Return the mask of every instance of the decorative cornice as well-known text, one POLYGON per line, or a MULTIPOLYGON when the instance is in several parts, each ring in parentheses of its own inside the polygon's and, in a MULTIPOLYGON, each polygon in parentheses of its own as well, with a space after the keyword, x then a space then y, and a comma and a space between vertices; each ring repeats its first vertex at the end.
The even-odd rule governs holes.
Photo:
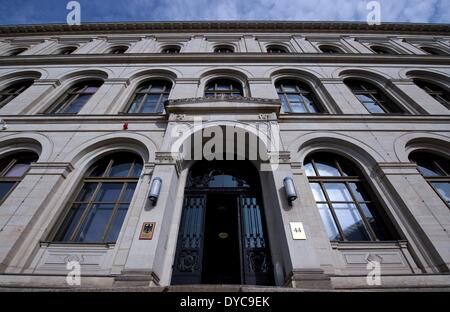
POLYGON ((310 22, 288 21, 187 21, 184 22, 145 22, 113 23, 84 23, 80 25, 53 24, 33 25, 9 25, 0 27, 0 36, 7 36, 40 35, 51 33, 54 35, 61 34, 100 33, 103 35, 110 33, 120 33, 127 32, 131 33, 154 32, 165 32, 172 33, 187 32, 191 33, 196 32, 206 33, 217 32, 236 32, 249 33, 260 32, 264 33, 271 32, 285 32, 292 33, 301 32, 328 33, 332 32, 339 33, 388 33, 409 34, 450 35, 450 24, 424 24, 402 23, 383 23, 380 25, 368 25, 367 23, 343 22, 310 22))
POLYGON ((178 99, 168 100, 166 105, 172 105, 190 103, 197 103, 216 102, 220 102, 224 101, 231 102, 237 102, 256 103, 273 104, 280 105, 280 100, 278 99, 260 98, 252 97, 232 96, 228 96, 214 97, 204 96, 206 97, 190 98, 184 98, 178 99))

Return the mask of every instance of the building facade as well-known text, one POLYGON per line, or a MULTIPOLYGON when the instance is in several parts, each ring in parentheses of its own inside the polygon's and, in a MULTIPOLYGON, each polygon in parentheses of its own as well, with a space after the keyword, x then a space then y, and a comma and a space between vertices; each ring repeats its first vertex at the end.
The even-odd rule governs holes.
POLYGON ((104 289, 119 287, 158 287, 172 285, 222 284, 276 286, 312 289, 371 289, 450 288, 450 25, 386 24, 378 26, 350 23, 255 22, 161 22, 153 23, 11 26, 0 27, 0 223, 0 287, 72 287, 66 277, 80 266, 81 287, 104 289))

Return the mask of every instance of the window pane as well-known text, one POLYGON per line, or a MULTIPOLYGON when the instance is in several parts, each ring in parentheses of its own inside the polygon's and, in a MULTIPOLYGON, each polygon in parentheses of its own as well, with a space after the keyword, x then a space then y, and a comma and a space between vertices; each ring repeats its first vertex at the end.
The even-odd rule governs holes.
POLYGON ((0 182, 0 202, 4 200, 6 198, 4 198, 9 191, 14 187, 15 183, 16 182, 0 182))
POLYGON ((133 196, 136 185, 136 183, 128 183, 128 184, 122 199, 121 198, 121 202, 127 203, 131 202, 131 200, 133 196))
POLYGON ((307 112, 303 104, 299 102, 291 102, 290 105, 291 103, 292 112, 301 113, 305 113, 307 112))
POLYGON ((368 200, 363 197, 364 191, 363 187, 362 187, 361 183, 349 183, 349 185, 353 193, 354 194, 357 201, 360 202, 368 200))
POLYGON ((98 184, 99 183, 85 183, 76 200, 76 202, 88 202, 91 198, 98 184))
POLYGON ((134 165, 131 175, 131 177, 139 177, 141 173, 142 169, 142 163, 138 162, 137 161, 134 165))
POLYGON ((318 204, 319 211, 327 233, 329 239, 332 240, 340 240, 341 238, 338 231, 335 223, 329 208, 327 204, 318 204))
POLYGON ((131 161, 133 160, 123 159, 114 159, 114 161, 109 174, 109 177, 127 177, 131 167, 131 161))
POLYGON ((363 102, 364 105, 370 113, 376 114, 379 113, 385 113, 385 112, 376 102, 372 101, 370 102, 363 102))
POLYGON ((80 96, 70 103, 71 104, 62 110, 61 113, 70 114, 75 114, 79 112, 86 102, 90 99, 91 95, 89 95, 83 94, 85 95, 80 95, 80 96))
POLYGON ((90 209, 88 216, 86 218, 81 230, 77 236, 76 241, 81 242, 91 243, 102 242, 103 240, 102 238, 112 212, 114 205, 112 204, 94 204, 90 209))
POLYGON ((320 185, 319 183, 310 183, 311 188, 316 202, 321 202, 326 201, 326 200, 320 185))
POLYGON ((127 212, 128 206, 128 205, 124 204, 126 205, 120 205, 120 206, 113 220, 108 233, 106 241, 109 242, 116 242, 118 236, 121 229, 127 212))
POLYGON ((440 194, 444 199, 445 201, 449 202, 450 200, 450 182, 433 182, 432 184, 435 188, 440 194))
POLYGON ((318 170, 320 176, 340 176, 339 170, 337 168, 334 162, 330 161, 323 160, 319 160, 315 162, 317 170, 318 170))
POLYGON ((160 94, 152 94, 148 95, 144 102, 142 107, 141 110, 142 113, 154 113, 158 101, 160 97, 160 94))
POLYGON ((136 113, 139 111, 137 111, 140 104, 141 103, 144 96, 143 94, 140 94, 136 95, 130 107, 129 112, 132 113, 136 113))
POLYGON ((282 84, 283 91, 286 92, 297 92, 296 85, 292 84, 282 84))
POLYGON ((289 106, 287 100, 284 95, 280 95, 280 98, 279 96, 281 103, 281 108, 283 112, 288 112, 290 111, 289 106))
POLYGON ((95 201, 98 202, 113 202, 117 201, 118 198, 123 185, 122 183, 103 183, 96 197, 95 201))
POLYGON ((5 175, 7 177, 19 177, 23 176, 30 166, 30 164, 28 163, 16 163, 11 167, 5 175))
POLYGON ((366 230, 363 225, 361 217, 355 205, 353 204, 332 204, 346 239, 350 241, 365 241, 370 240, 369 236, 366 230))
POLYGON ((63 225, 62 225, 60 230, 56 237, 56 241, 70 241, 73 234, 73 232, 76 228, 87 205, 85 204, 74 204, 70 210, 63 225))
POLYGON ((314 169, 312 165, 312 163, 306 163, 308 164, 304 165, 305 172, 307 176, 316 176, 314 169))
POLYGON ((390 239, 390 233, 383 227, 381 223, 376 220, 373 213, 374 209, 373 205, 369 204, 360 204, 360 205, 367 220, 375 234, 379 240, 385 240, 390 239))
POLYGON ((325 188, 329 197, 332 202, 347 201, 353 201, 347 188, 345 184, 343 183, 324 183, 325 188))
POLYGON ((91 87, 87 87, 84 91, 84 93, 95 93, 98 89, 98 87, 94 86, 89 86, 91 87))
POLYGON ((434 164, 426 164, 423 162, 419 162, 418 165, 418 170, 425 176, 440 176, 442 175, 439 169, 434 166, 434 164))

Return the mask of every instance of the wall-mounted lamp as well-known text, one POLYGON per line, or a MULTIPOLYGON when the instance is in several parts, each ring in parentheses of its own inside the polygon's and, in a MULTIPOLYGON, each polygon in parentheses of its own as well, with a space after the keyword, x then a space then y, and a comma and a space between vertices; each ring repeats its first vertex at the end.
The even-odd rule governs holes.
POLYGON ((162 179, 158 177, 155 177, 152 182, 151 185, 148 197, 150 201, 151 201, 153 206, 157 204, 156 203, 158 199, 161 188, 162 183, 162 179))
POLYGON ((297 199, 297 194, 294 183, 293 179, 290 177, 286 177, 283 179, 283 183, 287 198, 290 204, 295 200, 297 199))

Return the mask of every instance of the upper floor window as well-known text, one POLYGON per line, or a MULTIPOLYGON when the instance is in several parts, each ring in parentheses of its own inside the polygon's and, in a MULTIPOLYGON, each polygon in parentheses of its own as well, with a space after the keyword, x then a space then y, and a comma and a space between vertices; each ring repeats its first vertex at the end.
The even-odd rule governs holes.
POLYGON ((167 46, 169 47, 165 47, 162 49, 162 53, 171 54, 179 54, 180 52, 180 47, 176 46, 167 46))
POLYGON ((84 81, 79 83, 68 89, 65 93, 57 102, 47 113, 54 114, 78 114, 82 108, 97 91, 103 83, 103 81, 97 80, 91 81, 84 81))
POLYGON ((68 55, 72 54, 76 49, 77 51, 77 47, 71 46, 67 47, 64 47, 60 49, 58 49, 55 53, 55 54, 62 55, 68 55))
POLYGON ((428 54, 431 55, 447 55, 447 53, 440 49, 435 47, 429 47, 425 46, 420 48, 428 54))
POLYGON ((419 171, 440 197, 447 205, 450 209, 450 159, 447 159, 434 154, 422 152, 414 152, 410 155, 409 159, 417 164, 417 168, 419 171))
POLYGON ((4 106, 27 89, 29 87, 33 84, 33 80, 22 80, 24 81, 17 82, 5 88, 0 91, 0 108, 4 107, 4 106))
POLYGON ((344 82, 351 90, 357 98, 366 108, 370 113, 375 114, 406 113, 395 103, 383 92, 376 86, 370 83, 369 82, 351 79, 349 79, 344 82))
POLYGON ((205 89, 205 96, 210 97, 237 96, 243 96, 243 92, 241 84, 233 80, 225 79, 217 79, 219 80, 214 80, 208 83, 205 89))
POLYGON ((112 243, 116 242, 118 236, 134 193, 142 168, 142 159, 136 155, 131 153, 122 152, 109 155, 95 163, 88 171, 83 180, 81 188, 76 196, 71 203, 70 206, 52 239, 53 241, 58 242, 93 243, 112 243))
POLYGON ((440 86, 423 80, 414 79, 414 83, 419 87, 421 88, 436 100, 445 106, 446 108, 450 109, 450 93, 440 86))
POLYGON ((346 158, 332 153, 314 153, 306 158, 304 162, 304 168, 321 217, 326 229, 329 239, 333 241, 367 241, 390 240, 397 236, 382 208, 376 199, 367 182, 356 166, 346 158))
POLYGON ((164 103, 168 98, 172 85, 169 81, 161 80, 149 80, 141 83, 137 88, 132 98, 128 107, 127 113, 159 113, 163 112, 164 108, 164 103))
POLYGON ((115 46, 110 49, 108 53, 111 54, 124 54, 128 49, 128 47, 126 46, 115 46))
POLYGON ((27 50, 26 48, 18 48, 11 50, 7 52, 7 56, 15 56, 19 55, 27 50))
POLYGON ((272 45, 267 47, 267 53, 272 53, 277 54, 282 53, 286 53, 288 52, 286 48, 282 46, 274 45, 272 45))
POLYGON ((232 53, 234 52, 234 48, 231 46, 219 46, 214 49, 214 53, 232 53))
POLYGON ((0 202, 1 204, 12 191, 22 180, 29 168, 30 164, 37 161, 38 157, 35 153, 27 152, 12 155, 4 158, 0 160, 0 202))
POLYGON ((322 53, 329 54, 340 54, 344 53, 341 49, 335 46, 329 45, 322 45, 318 47, 320 49, 322 53))
POLYGON ((381 46, 373 46, 369 47, 377 54, 384 55, 393 55, 398 54, 395 51, 387 47, 381 46))
POLYGON ((282 109, 284 112, 305 113, 319 113, 324 111, 317 98, 311 88, 305 83, 297 81, 291 80, 283 80, 277 82, 275 86, 282 105, 282 109))

